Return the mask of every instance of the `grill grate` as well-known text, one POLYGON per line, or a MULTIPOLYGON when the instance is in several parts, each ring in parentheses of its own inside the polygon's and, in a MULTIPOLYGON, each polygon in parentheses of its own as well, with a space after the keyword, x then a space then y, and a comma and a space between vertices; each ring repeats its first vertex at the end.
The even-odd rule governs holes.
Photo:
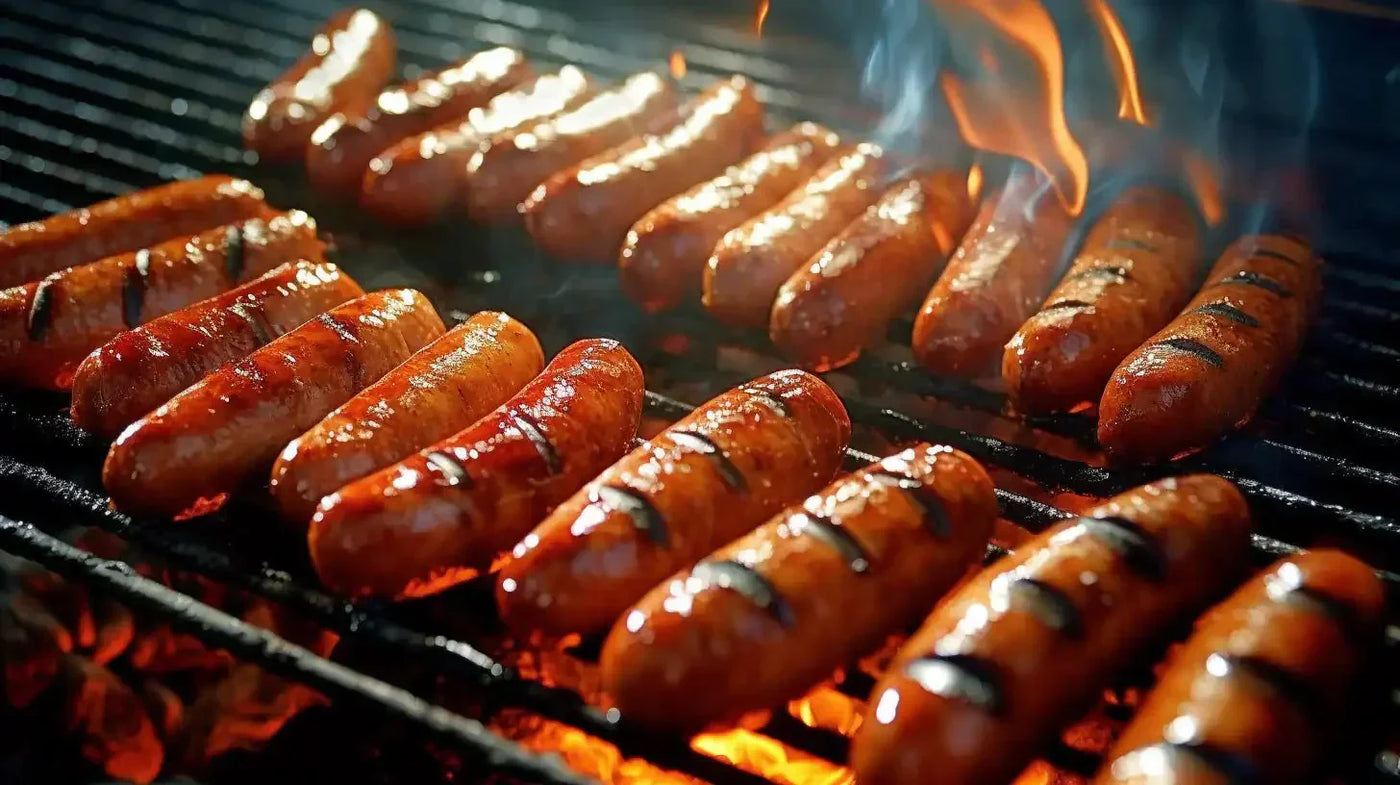
MULTIPOLYGON (((239 145, 239 117, 250 95, 292 60, 338 3, 255 0, 238 7, 202 0, 164 4, 143 0, 68 3, 9 5, 1 9, 0 221, 18 222, 198 172, 221 171, 252 177, 279 205, 307 207, 337 238, 340 262, 365 285, 414 285, 453 309, 501 308, 530 324, 549 350, 582 336, 609 335, 625 340, 660 392, 693 401, 785 364, 758 336, 722 330, 692 312, 645 318, 620 302, 612 271, 555 269, 518 235, 461 227, 414 235, 375 228, 308 192, 298 171, 259 169, 239 145), (480 260, 456 258, 454 248, 485 248, 480 260)), ((343 603, 316 588, 302 548, 253 525, 262 512, 250 501, 175 529, 108 510, 96 474, 104 447, 75 429, 54 396, 0 391, 0 513, 37 523, 38 529, 0 520, 0 547, 176 616, 188 601, 75 551, 42 532, 77 523, 111 530, 171 562, 284 603, 356 641, 471 684, 496 705, 520 706, 613 743, 623 752, 715 782, 763 782, 674 740, 654 738, 585 704, 571 691, 528 681, 459 637, 436 635, 409 609, 343 603)), ((1360 214, 1320 243, 1349 253, 1328 255, 1328 295, 1318 329, 1282 395, 1260 414, 1258 425, 1170 469, 1218 472, 1236 481, 1250 498, 1261 527, 1253 542, 1260 561, 1308 545, 1336 542, 1368 557, 1400 595, 1400 521, 1391 513, 1400 445, 1399 270, 1377 236, 1367 244, 1352 228, 1387 226, 1383 216, 1360 214)), ((587 21, 565 0, 528 5, 500 0, 406 0, 384 10, 397 32, 407 75, 492 44, 521 47, 542 72, 571 62, 606 80, 662 65, 673 48, 684 52, 691 70, 681 86, 692 89, 735 70, 754 78, 776 124, 807 117, 839 129, 868 127, 847 63, 805 33, 751 35, 751 3, 712 1, 704 15, 621 0, 589 3, 587 21)), ((878 452, 892 440, 926 439, 954 444, 985 462, 1009 488, 1034 485, 1072 494, 1108 495, 1169 470, 1108 470, 1094 462, 1091 419, 1075 415, 1036 418, 1023 425, 1002 415, 1004 397, 971 384, 929 377, 908 360, 906 323, 895 327, 891 345, 830 376, 859 426, 859 446, 878 452), (953 422, 978 421, 973 432, 953 422)), ((197 609, 189 620, 220 643, 328 690, 422 722, 477 752, 505 751, 518 772, 550 782, 568 781, 547 762, 477 735, 470 720, 422 706, 301 657, 282 657, 280 645, 224 624, 213 609, 197 609)), ((777 712, 761 732, 820 758, 843 763, 846 740, 777 712)), ((1002 516, 1033 531, 1064 515, 1044 495, 1001 489, 1002 516)), ((1336 172, 1362 166, 1341 141, 1319 140, 1316 155, 1336 172)), ((1092 772, 1094 757, 1060 744, 1048 754, 1052 763, 1069 771, 1092 772)), ((648 395, 649 414, 674 419, 690 408, 663 394, 648 395)), ((862 700, 872 683, 855 670, 839 688, 862 700)), ((1356 177, 1338 174, 1323 181, 1348 186, 1356 177)), ((1396 725, 1393 706, 1379 727, 1396 725)), ((872 458, 853 449, 853 462, 872 458)))

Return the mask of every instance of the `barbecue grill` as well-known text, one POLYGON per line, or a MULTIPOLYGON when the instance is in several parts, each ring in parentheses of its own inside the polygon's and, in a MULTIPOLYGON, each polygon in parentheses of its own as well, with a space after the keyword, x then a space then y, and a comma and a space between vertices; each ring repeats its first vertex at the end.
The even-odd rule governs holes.
MULTIPOLYGON (((648 371, 647 415, 665 422, 736 383, 787 365, 762 336, 720 328, 694 310, 647 317, 621 297, 613 268, 562 267, 539 254, 518 229, 491 230, 464 224, 411 232, 388 230, 309 192, 299 170, 263 167, 241 148, 238 119, 250 96, 296 57, 337 3, 257 0, 240 7, 203 0, 100 0, 88 3, 9 4, 1 10, 0 219, 13 224, 200 172, 226 172, 255 180, 274 204, 310 210, 334 238, 334 259, 366 287, 417 286, 447 315, 502 309, 531 326, 549 354, 578 337, 611 336, 623 341, 648 371)), ((533 782, 583 782, 606 773, 549 754, 563 750, 503 719, 523 711, 615 746, 622 755, 715 783, 841 781, 847 739, 796 711, 777 709, 752 732, 813 763, 810 776, 711 754, 725 745, 656 737, 585 700, 587 687, 548 665, 561 658, 589 661, 597 642, 539 656, 504 646, 480 582, 407 604, 346 603, 320 590, 299 541, 271 528, 258 498, 237 500, 215 514, 174 526, 108 510, 98 475, 106 444, 73 427, 58 396, 0 389, 0 548, 181 624, 208 642, 344 701, 386 712, 501 775, 533 782), (170 565, 267 597, 342 635, 343 645, 365 655, 328 660, 139 574, 128 563, 95 557, 58 537, 74 525, 109 530, 170 565), (412 662, 412 675, 372 664, 412 662)), ((1391 152, 1400 132, 1396 103, 1361 111, 1358 83, 1396 94, 1384 43, 1400 30, 1400 10, 1357 3, 1349 12, 1287 6, 1315 33, 1318 57, 1346 53, 1326 75, 1307 155, 1318 205, 1313 240, 1326 258, 1327 300, 1304 355, 1279 392, 1249 427, 1170 467, 1109 468, 1093 444, 1093 419, 1084 413, 1012 419, 1001 394, 973 383, 929 376, 908 357, 908 321, 894 325, 889 343, 826 377, 844 398, 857 429, 849 455, 854 466, 912 439, 952 444, 984 462, 997 482, 1004 520, 1033 532, 1098 498, 1173 472, 1210 471, 1232 479, 1249 498, 1257 524, 1254 546, 1259 563, 1301 547, 1333 544, 1366 558, 1400 596, 1400 518, 1395 511, 1400 439, 1400 263, 1382 231, 1393 222, 1384 186, 1400 184, 1391 152)), ((376 5, 396 29, 407 74, 498 44, 522 48, 542 73, 572 63, 609 81, 683 57, 682 87, 692 91, 729 72, 753 77, 776 125, 807 118, 860 134, 879 113, 862 95, 836 14, 820 18, 774 4, 762 37, 754 34, 754 4, 713 2, 698 10, 615 0, 585 4, 491 0, 407 0, 376 5)), ((1340 779, 1400 782, 1400 758, 1382 746, 1400 727, 1396 672, 1377 671, 1357 707, 1359 738, 1340 752, 1333 768, 1340 779)), ((1046 755, 1055 777, 1092 774, 1103 748, 1068 737, 1046 755)), ((1271 109, 1225 102, 1224 129, 1277 128, 1271 109)), ((874 681, 854 663, 831 690, 862 701, 874 681)), ((1262 0, 1249 6, 1265 17, 1283 4, 1262 0)))

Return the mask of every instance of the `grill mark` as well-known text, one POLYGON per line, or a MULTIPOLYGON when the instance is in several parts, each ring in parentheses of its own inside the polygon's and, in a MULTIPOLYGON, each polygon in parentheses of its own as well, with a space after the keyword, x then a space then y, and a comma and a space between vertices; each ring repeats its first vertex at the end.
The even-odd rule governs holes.
POLYGON ((871 478, 885 485, 898 488, 921 510, 923 522, 936 538, 946 539, 952 535, 952 521, 941 499, 919 480, 886 467, 870 472, 871 478))
POLYGON ((992 590, 994 594, 1004 593, 1008 608, 1023 610, 1033 616, 1042 624, 1058 633, 1074 639, 1082 637, 1083 626, 1080 612, 1067 595, 1057 588, 1035 578, 1016 578, 1013 573, 1005 573, 993 581, 992 590))
POLYGON ((228 227, 225 236, 224 248, 225 268, 230 281, 237 281, 243 274, 246 264, 246 244, 243 224, 236 224, 228 227))
POLYGON ((1224 360, 1218 353, 1201 343, 1192 339, 1177 337, 1157 342, 1156 346, 1166 346, 1194 356, 1217 368, 1224 368, 1224 360))
POLYGON ((334 333, 343 342, 349 344, 358 344, 357 336, 345 325, 337 319, 330 313, 324 313, 317 317, 317 321, 334 333))
POLYGON ((453 455, 445 451, 433 450, 426 455, 426 462, 446 478, 451 486, 464 485, 468 487, 472 486, 472 481, 463 464, 453 455))
POLYGON ((791 411, 787 403, 780 397, 768 391, 755 388, 741 388, 741 391, 763 402, 781 416, 786 418, 791 416, 791 411))
POLYGON ((531 443, 543 461, 550 476, 558 475, 563 469, 561 458, 557 450, 544 433, 537 420, 525 412, 512 412, 509 416, 518 429, 531 443))
POLYGON ((747 491, 747 486, 745 478, 740 470, 717 444, 709 438, 695 431, 681 430, 668 433, 672 442, 693 453, 703 455, 713 464, 727 487, 735 491, 747 491))
POLYGON ((1148 252, 1157 252, 1159 247, 1151 243, 1139 239, 1122 237, 1115 237, 1108 242, 1105 247, 1112 249, 1133 250, 1138 250, 1148 252))
POLYGON ((772 615, 784 628, 795 625, 795 617, 791 608, 771 583, 750 566, 731 560, 707 560, 699 563, 692 569, 691 576, 709 585, 734 591, 756 606, 772 615))
POLYGON ((809 511, 803 511, 793 516, 804 521, 802 532, 834 550, 848 565, 852 571, 858 574, 866 574, 870 568, 870 560, 864 548, 846 528, 836 523, 829 518, 809 511))
POLYGON ((1325 616, 1341 628, 1350 640, 1361 640, 1363 625, 1354 609, 1346 603, 1322 591, 1305 586, 1301 586, 1288 591, 1280 601, 1291 606, 1295 606, 1325 616))
POLYGON ((1195 308, 1193 312, 1222 317, 1246 327, 1258 327, 1260 323, 1257 319, 1237 307, 1225 302, 1214 302, 1195 308))
POLYGON ((953 700, 957 700, 993 713, 1001 712, 1003 705, 1002 691, 999 680, 991 664, 973 655, 956 654, 952 655, 935 655, 911 661, 903 667, 904 675, 929 693, 953 700))
POLYGON ((1304 716, 1312 717, 1320 716, 1324 702, 1316 690, 1303 679, 1284 669, 1259 657, 1247 656, 1233 656, 1215 653, 1207 659, 1207 672, 1220 678, 1232 679, 1238 676, 1243 676, 1273 692, 1299 710, 1304 716))
POLYGON ((1066 280, 1076 280, 1094 278, 1114 279, 1120 282, 1124 282, 1132 278, 1129 274, 1127 268, 1119 266, 1111 267, 1099 267, 1079 272, 1067 277, 1066 280))
POLYGON ((1093 305, 1081 300, 1062 300, 1046 305, 1041 308, 1041 313, 1054 310, 1076 309, 1089 308, 1093 305))
MULTIPOLYGON (((1148 769, 1139 759, 1160 756, 1165 758, 1170 769, 1177 770, 1190 766, 1207 768, 1221 775, 1223 779, 1236 785, 1253 785, 1259 782, 1259 772, 1252 762, 1238 754, 1207 743, 1191 743, 1181 744, 1163 742, 1133 750, 1118 757, 1108 768, 1115 781, 1125 781, 1150 773, 1148 769)), ((1150 770, 1154 773, 1157 769, 1154 764, 1150 770)))
POLYGON ((1166 558, 1159 541, 1130 520, 1119 517, 1082 517, 1079 522, 1090 536, 1109 548, 1124 562, 1133 573, 1154 582, 1162 582, 1166 576, 1166 558))
POLYGON ((1269 258, 1279 260, 1297 267, 1301 262, 1297 259, 1278 251, 1267 248, 1254 248, 1250 254, 1250 258, 1269 258))
POLYGON ((276 337, 261 308, 247 303, 237 303, 229 308, 230 312, 244 321, 251 329, 259 346, 263 346, 271 342, 276 337))
POLYGON ((1238 272, 1219 280, 1215 285, 1234 284, 1239 284, 1251 286, 1265 290, 1284 298, 1291 298, 1293 294, 1287 287, 1271 278, 1248 270, 1238 272))
POLYGON ((670 539, 668 529, 661 514, 647 497, 627 486, 602 485, 595 491, 599 501, 607 507, 630 517, 635 528, 645 533, 654 544, 662 548, 670 548, 670 539))
POLYGON ((52 325, 54 298, 52 289, 61 276, 61 273, 48 276, 41 280, 36 288, 28 316, 27 325, 27 334, 30 341, 37 341, 41 339, 52 325))
POLYGON ((140 318, 146 292, 150 266, 150 249, 142 249, 135 254, 132 264, 123 268, 122 289, 122 313, 123 323, 129 328, 134 328, 141 323, 140 318))

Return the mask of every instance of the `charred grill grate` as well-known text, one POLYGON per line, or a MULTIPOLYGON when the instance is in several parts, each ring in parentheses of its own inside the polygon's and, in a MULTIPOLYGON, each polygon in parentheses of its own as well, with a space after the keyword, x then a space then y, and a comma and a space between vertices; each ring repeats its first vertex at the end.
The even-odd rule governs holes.
MULTIPOLYGON (((531 326, 550 350, 578 337, 605 334, 623 338, 649 372, 648 413, 672 420, 690 409, 667 395, 694 401, 786 363, 758 336, 723 330, 693 312, 646 318, 621 303, 611 270, 558 271, 518 236, 463 227, 412 235, 374 228, 307 192, 300 172, 255 167, 239 141, 239 117, 251 94, 292 60, 338 3, 255 0, 240 8, 203 0, 101 0, 91 3, 11 4, 0 10, 0 221, 19 222, 167 180, 216 170, 253 177, 278 205, 307 207, 337 236, 341 263, 365 285, 418 285, 438 302, 467 312, 487 306, 507 310, 531 326), (486 248, 480 259, 458 259, 455 248, 486 248)), ((673 740, 654 738, 587 705, 573 692, 526 679, 457 636, 432 634, 415 610, 343 603, 318 589, 299 549, 251 525, 258 511, 241 502, 214 516, 175 528, 109 511, 95 475, 104 446, 76 431, 52 396, 0 391, 0 513, 36 523, 35 528, 0 519, 0 547, 159 610, 212 640, 330 692, 383 706, 529 778, 566 783, 569 775, 547 761, 473 729, 471 721, 379 687, 372 679, 289 650, 155 584, 76 551, 45 533, 76 524, 111 530, 175 565, 264 594, 359 642, 472 685, 491 707, 520 706, 616 744, 622 752, 714 782, 766 782, 673 740)), ((1341 234, 1358 226, 1384 227, 1385 216, 1363 214, 1324 228, 1320 246, 1347 250, 1328 255, 1327 298, 1317 330, 1296 371, 1253 427, 1170 469, 1218 472, 1236 481, 1250 498, 1261 528, 1254 545, 1260 560, 1316 543, 1335 542, 1367 557, 1400 592, 1400 522, 1392 511, 1400 464, 1400 308, 1400 268, 1379 243, 1341 234)), ((606 80, 663 64, 676 47, 688 58, 687 88, 734 70, 754 77, 776 123, 810 117, 840 129, 867 126, 847 64, 803 35, 752 36, 750 2, 712 3, 704 16, 617 0, 589 4, 588 21, 568 2, 523 4, 498 0, 406 0, 386 9, 410 73, 491 45, 518 46, 542 72, 571 62, 606 80)), ((906 324, 895 326, 891 345, 830 376, 860 427, 860 447, 883 450, 889 440, 925 439, 956 445, 998 472, 1003 517, 1036 531, 1063 514, 1038 496, 1005 489, 1004 477, 1068 493, 1106 495, 1160 475, 1165 469, 1108 470, 1089 458, 1093 421, 1081 414, 1035 418, 1026 429, 1003 415, 1003 397, 971 384, 930 377, 909 362, 906 324), (980 422, 973 430, 949 424, 948 406, 980 422)), ((797 749, 840 764, 845 760, 845 738, 809 728, 780 710, 761 731, 797 749)), ((1342 138, 1317 141, 1321 188, 1343 188, 1376 161, 1342 138)), ((1098 760, 1063 744, 1048 753, 1052 763, 1070 771, 1091 772, 1098 760)), ((839 689, 864 700, 872 682, 854 668, 839 689)), ((1382 724, 1396 726, 1393 706, 1382 724)), ((853 449, 855 463, 872 459, 853 449)))

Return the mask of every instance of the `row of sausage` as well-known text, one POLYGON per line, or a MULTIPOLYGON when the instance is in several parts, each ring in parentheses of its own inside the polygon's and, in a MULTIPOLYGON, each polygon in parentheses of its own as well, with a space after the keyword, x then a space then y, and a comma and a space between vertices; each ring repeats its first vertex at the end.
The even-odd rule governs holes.
POLYGON ((1193 301, 1202 246, 1199 223, 1189 201, 1156 186, 1129 187, 1096 219, 1069 270, 1056 280, 1072 221, 1040 178, 1021 175, 981 201, 964 171, 924 168, 890 181, 898 165, 876 145, 847 143, 812 122, 766 136, 763 107, 742 77, 722 80, 683 106, 668 81, 643 73, 605 91, 573 67, 536 78, 520 52, 500 48, 381 92, 393 69, 393 35, 366 10, 333 18, 309 56, 255 98, 245 123, 249 146, 276 159, 303 154, 312 183, 333 197, 356 192, 367 210, 391 224, 418 224, 459 213, 489 222, 520 220, 541 247, 562 260, 618 262, 624 291, 652 311, 697 298, 726 325, 767 327, 774 343, 800 365, 821 371, 846 364, 883 338, 890 323, 927 293, 914 324, 912 345, 920 363, 935 373, 979 377, 999 366, 1013 407, 1028 414, 1064 411, 1098 401, 1100 443, 1122 460, 1162 460, 1199 447, 1249 417, 1295 357, 1321 296, 1320 261, 1304 242, 1288 236, 1249 236, 1230 247, 1213 268, 1193 301))

